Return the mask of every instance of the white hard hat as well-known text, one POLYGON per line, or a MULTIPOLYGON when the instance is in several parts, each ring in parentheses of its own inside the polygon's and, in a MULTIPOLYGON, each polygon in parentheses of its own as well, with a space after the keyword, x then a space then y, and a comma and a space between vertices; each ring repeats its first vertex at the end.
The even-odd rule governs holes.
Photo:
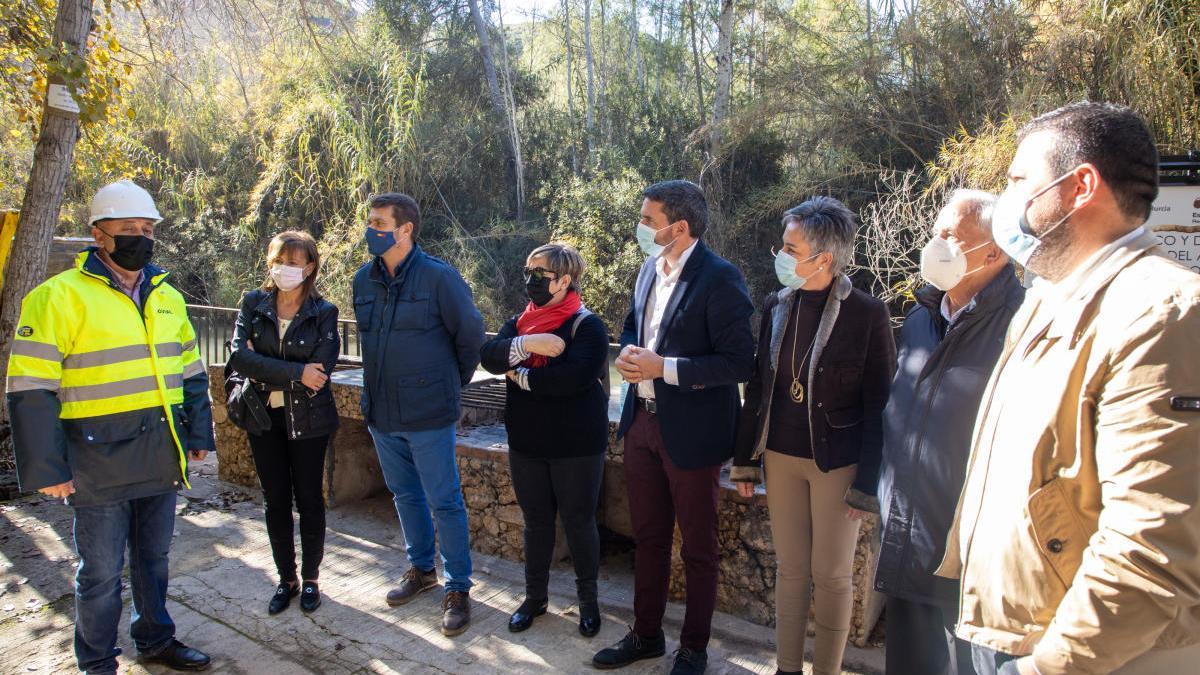
POLYGON ((89 224, 94 224, 97 220, 127 218, 145 218, 153 220, 156 224, 162 220, 151 196, 146 190, 129 180, 125 179, 106 185, 98 191, 91 202, 89 224))

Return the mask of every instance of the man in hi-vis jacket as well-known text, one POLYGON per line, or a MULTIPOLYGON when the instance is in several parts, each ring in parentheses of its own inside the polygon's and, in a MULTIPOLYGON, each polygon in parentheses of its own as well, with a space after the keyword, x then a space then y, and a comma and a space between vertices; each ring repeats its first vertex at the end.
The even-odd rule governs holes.
POLYGON ((175 640, 175 627, 167 611, 168 553, 173 533, 177 490, 187 486, 188 458, 199 460, 215 448, 207 376, 181 294, 165 282, 169 274, 150 263, 154 245, 154 228, 162 220, 149 193, 131 182, 121 181, 102 188, 92 201, 90 221, 96 244, 78 255, 75 266, 38 286, 24 299, 9 362, 7 394, 19 480, 23 490, 40 492, 70 504, 74 511, 74 537, 80 561, 76 577, 75 653, 80 669, 92 674, 117 672, 117 630, 122 610, 121 575, 128 547, 133 607, 131 633, 140 661, 160 663, 179 670, 204 670, 210 665, 210 657, 175 640))

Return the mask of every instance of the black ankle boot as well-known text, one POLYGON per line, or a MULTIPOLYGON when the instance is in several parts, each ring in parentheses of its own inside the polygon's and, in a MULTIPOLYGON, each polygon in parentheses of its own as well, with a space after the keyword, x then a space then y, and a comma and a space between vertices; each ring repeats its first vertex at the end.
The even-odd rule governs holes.
POLYGON ((597 599, 598 595, 596 579, 584 581, 576 580, 578 604, 580 613, 579 632, 585 637, 594 637, 599 631, 601 627, 601 617, 597 599))
POLYGON ((582 636, 590 638, 593 637, 599 633, 602 621, 599 609, 597 604, 586 605, 580 604, 580 610, 579 631, 582 636))
POLYGON ((508 625, 509 631, 515 633, 524 631, 530 628, 535 618, 545 614, 548 608, 548 604, 546 600, 535 601, 526 599, 522 604, 510 618, 508 625))

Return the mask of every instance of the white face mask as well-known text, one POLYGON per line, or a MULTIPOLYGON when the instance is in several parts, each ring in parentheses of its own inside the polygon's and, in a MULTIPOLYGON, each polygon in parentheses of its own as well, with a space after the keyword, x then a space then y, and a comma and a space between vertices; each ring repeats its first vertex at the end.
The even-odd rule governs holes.
POLYGON ((968 271, 966 255, 991 243, 986 242, 964 252, 959 245, 939 236, 934 236, 922 250, 920 260, 921 276, 929 283, 942 291, 947 291, 955 287, 966 276, 981 268, 968 271))
POLYGON ((270 275, 276 287, 285 292, 293 290, 301 285, 307 276, 304 268, 275 264, 270 268, 270 275))
POLYGON ((637 226, 636 235, 638 243, 644 254, 650 257, 659 257, 665 249, 675 242, 675 238, 664 245, 656 243, 656 238, 659 231, 644 223, 639 223, 637 226))

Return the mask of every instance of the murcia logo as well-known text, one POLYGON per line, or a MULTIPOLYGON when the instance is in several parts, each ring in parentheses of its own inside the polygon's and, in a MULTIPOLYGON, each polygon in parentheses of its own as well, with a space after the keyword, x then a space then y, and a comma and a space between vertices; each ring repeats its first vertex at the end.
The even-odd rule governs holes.
POLYGON ((19 328, 17 334, 22 337, 29 337, 33 335, 34 331, 32 327, 26 325, 19 328))

